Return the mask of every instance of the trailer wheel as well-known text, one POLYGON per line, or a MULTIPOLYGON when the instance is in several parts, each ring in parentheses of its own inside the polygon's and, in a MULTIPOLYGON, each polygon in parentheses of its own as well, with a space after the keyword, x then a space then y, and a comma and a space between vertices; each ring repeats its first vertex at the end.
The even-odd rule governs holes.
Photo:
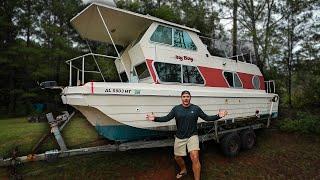
POLYGON ((253 130, 245 130, 243 131, 242 131, 240 135, 241 139, 241 144, 243 149, 247 150, 252 149, 254 145, 256 142, 256 138, 255 134, 253 130))
POLYGON ((225 155, 229 157, 234 157, 239 153, 241 145, 241 141, 240 136, 236 133, 230 133, 223 138, 221 142, 221 148, 224 154, 225 155))

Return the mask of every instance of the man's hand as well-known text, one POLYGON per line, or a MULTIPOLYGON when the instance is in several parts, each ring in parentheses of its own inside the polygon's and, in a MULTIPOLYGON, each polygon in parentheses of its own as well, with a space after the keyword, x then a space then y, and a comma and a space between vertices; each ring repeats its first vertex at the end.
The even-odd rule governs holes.
POLYGON ((152 112, 150 115, 150 113, 146 115, 146 119, 152 121, 156 120, 155 119, 155 116, 152 112))
POLYGON ((228 113, 226 110, 222 111, 219 109, 219 113, 218 114, 220 118, 225 117, 228 113))

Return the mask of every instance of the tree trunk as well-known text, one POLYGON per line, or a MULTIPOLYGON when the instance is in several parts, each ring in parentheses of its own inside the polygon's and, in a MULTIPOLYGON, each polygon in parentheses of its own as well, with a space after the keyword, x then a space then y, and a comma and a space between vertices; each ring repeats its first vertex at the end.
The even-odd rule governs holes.
POLYGON ((157 0, 157 7, 160 8, 161 4, 161 0, 157 0))
POLYGON ((252 39, 254 48, 254 52, 257 65, 261 71, 263 75, 264 66, 263 62, 261 62, 259 54, 259 50, 258 47, 259 49, 258 39, 256 27, 256 23, 254 20, 252 23, 252 39))
POLYGON ((232 49, 233 51, 232 56, 236 56, 237 54, 237 16, 238 2, 237 0, 233 0, 233 21, 232 36, 232 49))
POLYGON ((264 73, 264 66, 263 62, 261 62, 259 54, 259 48, 257 32, 256 27, 256 16, 254 12, 255 10, 253 2, 253 0, 250 0, 251 12, 252 10, 251 19, 252 35, 252 39, 254 48, 254 52, 257 65, 262 73, 263 75, 264 73))
POLYGON ((31 20, 32 22, 31 17, 31 5, 30 0, 27 0, 27 14, 28 18, 27 23, 27 41, 26 43, 27 45, 28 48, 30 44, 31 28, 31 20))
POLYGON ((292 4, 289 4, 290 12, 288 19, 288 58, 287 62, 288 70, 288 89, 289 105, 290 109, 292 106, 292 66, 293 56, 292 52, 293 48, 293 28, 294 30, 293 23, 293 9, 292 4))
POLYGON ((271 19, 271 13, 274 1, 275 0, 271 0, 271 3, 270 0, 266 0, 267 4, 267 10, 268 8, 267 16, 267 20, 265 33, 264 46, 262 54, 262 61, 265 62, 266 62, 267 59, 267 66, 270 66, 270 64, 268 56, 267 52, 268 54, 269 43, 271 31, 270 23, 271 19))

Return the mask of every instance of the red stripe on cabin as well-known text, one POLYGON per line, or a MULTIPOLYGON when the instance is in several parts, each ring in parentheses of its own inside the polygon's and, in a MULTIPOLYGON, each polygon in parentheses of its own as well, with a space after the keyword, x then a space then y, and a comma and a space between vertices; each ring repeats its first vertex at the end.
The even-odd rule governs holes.
POLYGON ((260 88, 261 90, 265 90, 264 76, 263 78, 263 76, 259 76, 260 84, 260 88))
POLYGON ((252 83, 252 79, 254 75, 240 72, 237 72, 243 84, 243 88, 248 89, 252 89, 254 88, 252 83))
POLYGON ((205 79, 206 83, 205 86, 216 87, 224 87, 228 88, 229 87, 222 74, 222 70, 220 69, 211 68, 199 66, 198 67, 201 73, 205 79))
POLYGON ((152 66, 153 60, 149 59, 146 59, 147 65, 148 68, 154 82, 157 83, 158 83, 156 76, 156 75, 152 66))
MULTIPOLYGON (((222 74, 223 70, 221 69, 198 66, 199 70, 204 78, 206 83, 205 86, 214 87, 222 87, 229 88, 228 84, 227 83, 222 74)), ((252 82, 253 74, 249 74, 240 72, 237 72, 243 84, 243 88, 246 89, 254 89, 252 82)), ((154 61, 150 59, 146 59, 147 66, 154 82, 158 84, 159 83, 152 65, 154 61)), ((262 76, 258 76, 260 81, 260 88, 261 90, 265 90, 264 77, 262 76)))

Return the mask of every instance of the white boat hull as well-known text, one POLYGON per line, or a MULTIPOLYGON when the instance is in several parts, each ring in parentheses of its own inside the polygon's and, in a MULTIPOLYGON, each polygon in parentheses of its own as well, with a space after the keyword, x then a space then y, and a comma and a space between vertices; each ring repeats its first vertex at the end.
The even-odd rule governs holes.
MULTIPOLYGON (((220 109, 229 111, 225 119, 229 119, 254 116, 258 110, 261 115, 273 113, 272 114, 276 115, 278 111, 278 101, 272 104, 272 98, 276 95, 254 90, 233 89, 229 90, 218 88, 214 88, 187 86, 164 85, 150 84, 116 83, 88 83, 84 86, 70 87, 66 88, 63 92, 62 98, 65 103, 73 106, 83 113, 92 125, 126 125, 142 129, 172 131, 175 131, 175 119, 168 122, 161 123, 146 120, 145 115, 152 112, 157 116, 162 116, 167 115, 174 106, 180 103, 180 95, 181 91, 187 89, 191 91, 192 97, 191 102, 201 107, 203 111, 209 115, 217 114, 220 109)), ((198 123, 206 122, 199 118, 198 123)))

